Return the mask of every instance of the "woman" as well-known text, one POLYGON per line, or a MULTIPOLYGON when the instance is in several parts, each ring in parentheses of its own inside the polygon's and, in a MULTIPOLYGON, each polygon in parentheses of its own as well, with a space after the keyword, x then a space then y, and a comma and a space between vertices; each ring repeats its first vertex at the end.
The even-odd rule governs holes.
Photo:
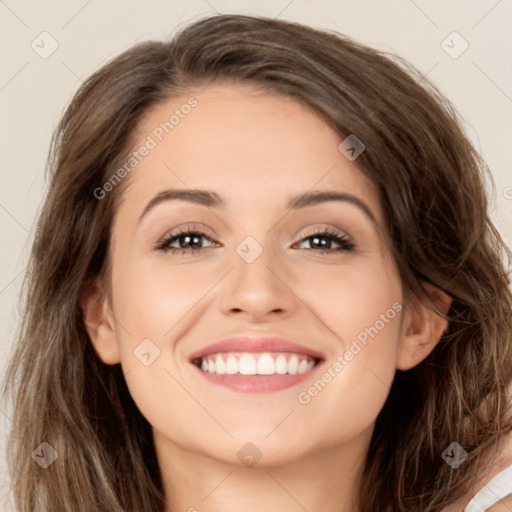
POLYGON ((5 392, 16 385, 14 419, 19 428, 10 436, 10 464, 18 510, 200 511, 277 509, 281 510, 392 511, 445 512, 496 509, 502 494, 490 501, 477 491, 504 480, 511 462, 512 299, 502 258, 506 247, 488 216, 484 180, 488 171, 463 132, 451 104, 410 66, 341 36, 284 21, 223 14, 192 24, 169 42, 146 42, 133 47, 96 72, 78 91, 55 133, 50 162, 51 181, 38 226, 27 279, 27 301, 16 352, 7 373, 5 392))

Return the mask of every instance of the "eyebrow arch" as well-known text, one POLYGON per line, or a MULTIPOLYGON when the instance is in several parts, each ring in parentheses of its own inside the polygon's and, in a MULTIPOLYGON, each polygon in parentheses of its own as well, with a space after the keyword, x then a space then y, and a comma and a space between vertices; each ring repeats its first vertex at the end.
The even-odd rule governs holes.
POLYGON ((377 220, 369 207, 359 198, 351 194, 343 192, 327 191, 318 191, 314 192, 310 192, 294 196, 288 201, 288 209, 299 209, 318 204, 331 201, 347 202, 354 205, 360 209, 373 223, 377 224, 377 220))
MULTIPOLYGON (((157 193, 147 204, 139 218, 139 222, 154 208, 161 203, 173 200, 181 200, 205 206, 211 208, 225 206, 225 203, 217 193, 212 191, 195 189, 169 189, 157 193)), ((300 209, 330 201, 338 201, 351 203, 360 209, 373 223, 377 225, 377 221, 370 208, 360 199, 348 193, 331 191, 317 191, 313 192, 308 192, 291 197, 288 202, 287 209, 300 209)))
POLYGON ((139 224, 143 218, 151 210, 161 203, 173 200, 178 200, 187 201, 196 204, 206 206, 210 208, 215 207, 224 206, 224 202, 217 193, 212 191, 193 189, 169 189, 157 193, 147 204, 139 218, 139 224))

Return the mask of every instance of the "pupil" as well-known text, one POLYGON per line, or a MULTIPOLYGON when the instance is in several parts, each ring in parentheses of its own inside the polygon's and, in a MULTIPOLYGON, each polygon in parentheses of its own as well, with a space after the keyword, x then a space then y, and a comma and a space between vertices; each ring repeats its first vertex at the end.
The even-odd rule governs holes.
MULTIPOLYGON (((326 239, 322 237, 316 237, 315 235, 314 239, 314 243, 317 244, 318 244, 323 247, 326 248, 330 243, 331 241, 326 239)), ((329 247, 327 247, 327 248, 331 248, 329 247)))
POLYGON ((187 244, 192 245, 194 240, 196 244, 198 242, 200 237, 199 237, 195 235, 191 236, 192 235, 186 235, 184 236, 183 237, 184 243, 187 244))

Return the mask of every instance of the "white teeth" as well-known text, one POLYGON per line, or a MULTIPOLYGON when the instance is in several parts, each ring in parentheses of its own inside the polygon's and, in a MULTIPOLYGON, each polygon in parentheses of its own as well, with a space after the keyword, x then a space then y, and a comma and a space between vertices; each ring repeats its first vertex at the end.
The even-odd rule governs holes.
POLYGON ((257 375, 257 367, 255 358, 250 354, 243 354, 240 358, 238 362, 239 369, 239 373, 243 375, 257 375))
POLYGON ((296 355, 292 355, 289 360, 288 363, 288 373, 291 374, 297 374, 298 372, 298 367, 299 361, 297 356, 296 355))
POLYGON ((222 353, 205 357, 201 362, 201 369, 205 372, 211 373, 233 375, 237 374, 246 375, 272 375, 277 374, 281 375, 288 374, 292 375, 305 373, 314 367, 317 362, 311 357, 299 354, 281 353, 222 353))
POLYGON ((257 365, 257 373, 260 375, 273 375, 275 372, 275 366, 274 361, 271 355, 267 353, 262 353, 259 358, 257 365))
MULTIPOLYGON (((226 367, 226 374, 232 375, 233 374, 237 374, 238 372, 238 363, 237 359, 233 356, 231 356, 227 358, 226 367)), ((202 364, 202 368, 203 370, 203 366, 202 364)))
POLYGON ((308 364, 306 360, 301 360, 298 365, 298 373, 304 373, 306 370, 307 372, 307 364, 308 364))
POLYGON ((214 369, 215 373, 220 374, 225 374, 226 370, 225 364, 224 361, 220 355, 219 354, 216 358, 215 363, 215 367, 214 369))
POLYGON ((278 374, 286 374, 288 370, 288 364, 286 359, 283 355, 279 355, 276 359, 275 364, 275 372, 278 374))

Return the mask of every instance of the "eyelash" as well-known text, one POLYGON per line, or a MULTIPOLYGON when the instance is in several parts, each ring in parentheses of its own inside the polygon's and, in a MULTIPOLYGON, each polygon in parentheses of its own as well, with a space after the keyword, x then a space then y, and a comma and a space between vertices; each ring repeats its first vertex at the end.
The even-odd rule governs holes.
MULTIPOLYGON (((210 242, 214 242, 211 238, 201 231, 186 228, 175 233, 173 233, 165 237, 154 246, 154 251, 161 251, 165 253, 169 253, 176 254, 188 252, 196 252, 207 248, 189 248, 191 249, 181 248, 169 247, 170 244, 184 235, 198 235, 201 237, 207 238, 210 242)), ((300 242, 316 237, 328 238, 341 246, 337 249, 300 249, 303 250, 312 250, 316 252, 328 253, 349 252, 355 250, 355 244, 351 241, 347 237, 329 229, 315 231, 316 232, 301 239, 300 242)))

